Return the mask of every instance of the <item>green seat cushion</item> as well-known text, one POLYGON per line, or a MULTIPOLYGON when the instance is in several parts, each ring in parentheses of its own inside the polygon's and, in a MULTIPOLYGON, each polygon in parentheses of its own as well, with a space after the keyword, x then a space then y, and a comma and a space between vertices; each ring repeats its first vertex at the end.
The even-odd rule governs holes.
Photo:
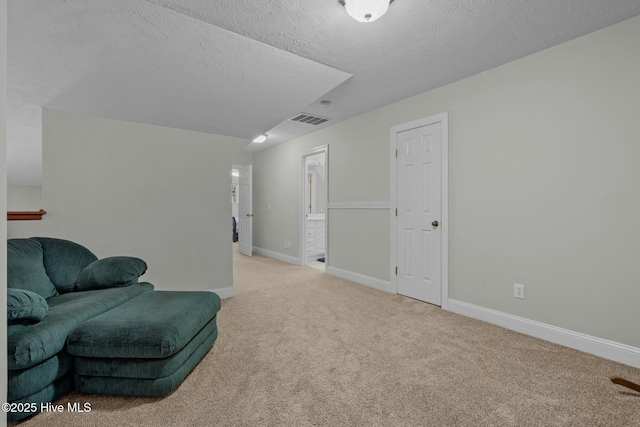
POLYGON ((85 321, 114 308, 140 295, 153 290, 153 284, 143 282, 129 286, 118 288, 61 294, 48 300, 49 310, 46 317, 40 322, 18 330, 7 337, 8 360, 8 366, 10 370, 23 369, 33 366, 53 356, 63 349, 70 333, 85 321))
POLYGON ((47 274, 44 266, 42 245, 38 241, 30 239, 9 239, 7 242, 7 287, 22 289, 36 293, 46 299, 58 295, 58 291, 47 274))
POLYGON ((137 282, 139 277, 146 271, 147 267, 146 263, 142 259, 125 256, 115 256, 97 260, 91 263, 84 268, 77 277, 75 290, 80 291, 106 288, 124 286, 137 282))
POLYGON ((38 294, 30 291, 14 288, 7 288, 7 318, 10 322, 20 320, 32 321, 34 323, 42 320, 45 316, 48 310, 48 305, 46 300, 38 294))
POLYGON ((167 376, 163 377, 150 379, 144 378, 125 378, 109 376, 96 376, 74 375, 74 382, 77 390, 83 393, 96 394, 122 395, 141 396, 160 396, 168 394, 174 391, 193 370, 206 354, 212 346, 216 338, 217 334, 211 334, 205 338, 177 369, 167 376))
POLYGON ((71 355, 86 357, 139 358, 164 358, 172 355, 184 347, 216 314, 220 308, 220 299, 217 294, 210 292, 155 291, 144 294, 112 310, 95 317, 79 326, 69 337, 67 348, 71 355))
POLYGON ((8 371, 8 400, 12 401, 26 397, 37 392, 65 375, 72 373, 73 369, 73 361, 71 356, 66 351, 62 351, 54 356, 36 365, 24 370, 12 370, 8 371))
POLYGON ((216 339, 218 334, 215 317, 186 345, 179 351, 173 355, 165 358, 146 359, 142 358, 125 359, 119 358, 100 358, 74 357, 74 372, 79 375, 88 376, 156 379, 169 376, 179 369, 203 342, 216 339))
POLYGON ((18 421, 29 417, 40 411, 41 403, 51 402, 72 390, 74 388, 73 381, 73 375, 69 374, 64 376, 40 390, 26 397, 12 401, 12 402, 34 404, 37 409, 36 411, 10 412, 7 415, 7 422, 18 421))

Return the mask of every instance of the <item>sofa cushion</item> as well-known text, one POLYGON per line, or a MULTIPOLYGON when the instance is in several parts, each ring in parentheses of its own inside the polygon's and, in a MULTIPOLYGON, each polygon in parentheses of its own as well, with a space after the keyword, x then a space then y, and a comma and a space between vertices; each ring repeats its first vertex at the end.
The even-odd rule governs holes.
POLYGON ((180 351, 166 358, 116 358, 74 357, 74 373, 79 375, 104 377, 157 379, 169 376, 183 365, 186 361, 203 343, 210 348, 218 335, 218 331, 216 323, 216 317, 214 317, 180 351))
POLYGON ((66 351, 62 351, 54 356, 28 369, 8 371, 7 398, 10 401, 21 399, 39 391, 63 376, 71 374, 73 370, 73 359, 66 351))
POLYGON ((7 318, 10 322, 16 320, 27 320, 37 322, 44 318, 48 310, 48 305, 46 300, 41 296, 33 292, 14 288, 8 288, 7 293, 7 318))
MULTIPOLYGON (((74 379, 76 390, 82 393, 93 394, 125 395, 136 396, 162 396, 170 393, 177 389, 184 380, 204 357, 212 346, 217 336, 217 328, 214 333, 204 337, 203 342, 190 353, 186 352, 186 346, 177 356, 187 356, 185 361, 174 371, 166 376, 155 378, 138 378, 110 376, 90 376, 75 374, 74 379)), ((127 364, 127 359, 115 359, 127 364)), ((152 358, 144 361, 150 361, 155 362, 152 358)), ((159 359, 161 363, 167 359, 159 359)))
POLYGON ((25 408, 31 408, 35 403, 36 411, 14 412, 7 413, 7 421, 11 422, 21 420, 29 417, 40 411, 41 405, 43 403, 55 401, 58 398, 74 389, 73 379, 73 375, 69 374, 70 375, 65 375, 42 389, 26 397, 13 401, 17 403, 27 403, 30 405, 24 405, 25 408))
POLYGON ((36 237, 30 239, 35 240, 42 244, 44 266, 48 276, 57 289, 59 293, 73 292, 78 275, 85 267, 98 259, 94 254, 82 245, 66 240, 54 238, 36 237))
POLYGON ((126 286, 137 282, 139 277, 146 271, 147 267, 146 263, 142 260, 138 258, 123 256, 115 256, 97 260, 86 266, 81 272, 77 278, 75 290, 80 291, 100 289, 115 287, 126 286))
POLYGON ((68 339, 67 350, 73 356, 109 358, 163 358, 173 355, 184 347, 209 321, 215 317, 221 305, 219 296, 213 292, 197 291, 153 291, 145 294, 85 322, 73 331, 68 339))
POLYGON ((59 293, 47 274, 44 266, 42 245, 38 241, 30 239, 9 239, 7 242, 7 288, 18 288, 34 292, 47 299, 59 293))
POLYGON ((127 287, 61 294, 48 300, 49 310, 46 317, 41 321, 37 323, 16 331, 7 337, 8 361, 9 370, 25 369, 41 362, 53 356, 63 349, 70 333, 85 321, 110 310, 146 292, 153 290, 153 284, 141 282, 127 287))
POLYGON ((7 329, 7 336, 13 335, 15 333, 19 332, 28 328, 35 323, 31 320, 24 320, 20 319, 22 320, 13 320, 8 322, 7 329))

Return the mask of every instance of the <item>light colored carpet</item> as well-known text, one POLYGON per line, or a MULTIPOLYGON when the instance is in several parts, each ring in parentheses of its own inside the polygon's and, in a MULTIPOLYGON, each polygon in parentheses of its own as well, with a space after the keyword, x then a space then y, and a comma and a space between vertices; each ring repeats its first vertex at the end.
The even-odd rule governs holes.
POLYGON ((20 426, 154 426, 547 426, 640 426, 640 394, 610 383, 608 376, 619 375, 640 382, 639 370, 444 311, 436 307, 410 299, 384 293, 319 272, 313 268, 295 266, 261 256, 248 258, 235 254, 236 298, 225 300, 218 317, 220 336, 213 348, 175 393, 163 398, 113 397, 72 393, 56 403, 91 402, 91 413, 40 413, 20 426))

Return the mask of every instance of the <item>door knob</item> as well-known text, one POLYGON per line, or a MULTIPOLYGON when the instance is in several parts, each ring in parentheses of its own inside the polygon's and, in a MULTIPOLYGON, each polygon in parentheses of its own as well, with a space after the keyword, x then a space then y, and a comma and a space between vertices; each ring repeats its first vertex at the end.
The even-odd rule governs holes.
POLYGON ((439 222, 437 221, 433 221, 432 224, 433 227, 437 227, 439 226, 439 222))
POLYGON ((253 217, 255 215, 251 214, 248 214, 245 216, 249 217, 253 217))

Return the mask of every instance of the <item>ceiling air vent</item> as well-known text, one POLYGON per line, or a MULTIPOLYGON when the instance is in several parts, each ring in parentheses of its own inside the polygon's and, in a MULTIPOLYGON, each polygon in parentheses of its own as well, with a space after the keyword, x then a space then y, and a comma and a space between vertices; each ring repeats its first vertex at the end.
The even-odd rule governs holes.
POLYGON ((291 120, 312 125, 319 125, 328 121, 329 121, 329 119, 304 113, 302 113, 292 118, 291 120))

